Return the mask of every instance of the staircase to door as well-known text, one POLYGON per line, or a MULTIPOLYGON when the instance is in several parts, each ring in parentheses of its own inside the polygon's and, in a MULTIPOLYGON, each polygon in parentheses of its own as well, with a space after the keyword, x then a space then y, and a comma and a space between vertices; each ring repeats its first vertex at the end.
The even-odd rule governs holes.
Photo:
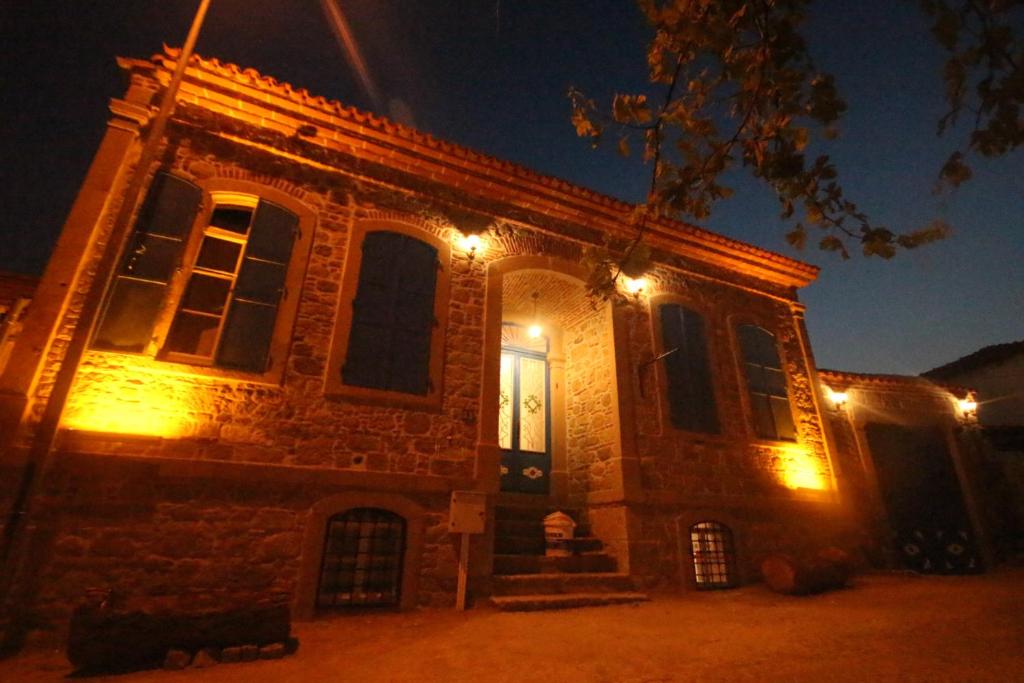
MULTIPOLYGON (((495 511, 495 547, 492 604, 504 611, 529 611, 642 602, 649 598, 637 591, 630 575, 619 572, 616 559, 605 551, 600 540, 590 535, 586 526, 577 526, 575 539, 569 544, 573 554, 567 557, 546 557, 543 518, 555 510, 546 498, 538 500, 535 496, 502 494, 495 511)), ((578 511, 561 509, 579 523, 578 511)))

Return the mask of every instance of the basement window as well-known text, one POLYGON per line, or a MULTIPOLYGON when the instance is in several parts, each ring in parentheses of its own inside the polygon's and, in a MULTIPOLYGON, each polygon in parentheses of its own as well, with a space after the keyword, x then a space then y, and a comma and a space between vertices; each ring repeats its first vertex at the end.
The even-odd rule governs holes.
POLYGON ((403 517, 389 511, 375 508, 357 508, 332 517, 328 522, 316 605, 318 609, 386 607, 398 607, 400 600, 400 590, 406 539, 406 526, 403 517))
POLYGON ((693 562, 695 583, 698 590, 708 590, 734 587, 736 583, 735 555, 732 532, 726 525, 713 521, 701 521, 690 527, 691 554, 693 562))

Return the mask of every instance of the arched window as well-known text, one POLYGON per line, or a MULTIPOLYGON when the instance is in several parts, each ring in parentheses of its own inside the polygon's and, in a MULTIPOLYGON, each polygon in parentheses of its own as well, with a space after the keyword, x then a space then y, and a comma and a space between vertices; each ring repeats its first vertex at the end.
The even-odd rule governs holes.
POLYGON ((430 390, 430 368, 432 335, 436 322, 434 313, 438 258, 437 248, 404 234, 388 231, 373 231, 363 239, 358 284, 352 306, 352 320, 341 377, 346 385, 424 395, 430 390))
POLYGON ((348 607, 395 607, 399 606, 402 569, 406 539, 406 524, 402 517, 389 511, 375 508, 356 508, 334 516, 328 522, 316 602, 318 610, 348 607))
POLYGON ((736 585, 735 555, 732 532, 726 525, 713 521, 701 521, 690 527, 690 538, 695 580, 697 588, 701 590, 728 588, 736 585))
POLYGON ((704 318, 700 314, 676 304, 664 304, 659 307, 663 350, 668 381, 668 393, 671 421, 676 428, 694 432, 719 433, 719 425, 712 383, 706 338, 704 318))
POLYGON ((738 333, 742 354, 755 434, 762 439, 796 441, 796 433, 788 396, 786 377, 779 357, 775 336, 759 326, 746 324, 738 326, 738 333))
POLYGON ((254 193, 213 191, 201 220, 196 220, 203 202, 203 190, 191 181, 167 172, 157 173, 134 227, 130 243, 111 284, 92 344, 96 349, 144 354, 161 328, 158 322, 164 309, 173 314, 158 356, 163 360, 262 374, 268 372, 273 362, 274 336, 287 339, 288 314, 282 316, 289 272, 296 270, 296 242, 301 239, 299 215, 254 193), (184 276, 182 289, 171 285, 179 268, 184 276))

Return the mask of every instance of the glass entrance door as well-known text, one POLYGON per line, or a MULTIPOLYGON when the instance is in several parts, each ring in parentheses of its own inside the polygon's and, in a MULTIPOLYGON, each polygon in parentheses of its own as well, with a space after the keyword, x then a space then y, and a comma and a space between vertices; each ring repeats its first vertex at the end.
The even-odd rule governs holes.
POLYGON ((550 465, 550 422, 547 341, 545 337, 531 338, 524 327, 506 323, 503 327, 500 376, 499 411, 499 444, 502 450, 501 477, 501 490, 506 491, 545 494, 549 491, 550 465))

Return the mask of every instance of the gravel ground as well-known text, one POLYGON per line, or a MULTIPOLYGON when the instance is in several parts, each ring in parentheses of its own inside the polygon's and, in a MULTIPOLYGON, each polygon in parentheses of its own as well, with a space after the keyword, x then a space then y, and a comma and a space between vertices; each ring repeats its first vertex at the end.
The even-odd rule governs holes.
MULTIPOLYGON (((408 613, 340 616, 294 626, 302 645, 296 655, 282 660, 232 664, 174 672, 154 671, 88 679, 121 683, 197 681, 498 681, 614 682, 717 681, 1024 681, 1024 568, 1016 567, 974 577, 921 577, 901 575, 873 575, 858 578, 851 588, 819 596, 796 598, 776 595, 759 585, 731 591, 655 596, 649 604, 533 613, 502 613, 490 609, 422 611, 408 613)), ((71 670, 59 652, 35 650, 0 663, 0 681, 52 681, 66 678, 71 670)))

